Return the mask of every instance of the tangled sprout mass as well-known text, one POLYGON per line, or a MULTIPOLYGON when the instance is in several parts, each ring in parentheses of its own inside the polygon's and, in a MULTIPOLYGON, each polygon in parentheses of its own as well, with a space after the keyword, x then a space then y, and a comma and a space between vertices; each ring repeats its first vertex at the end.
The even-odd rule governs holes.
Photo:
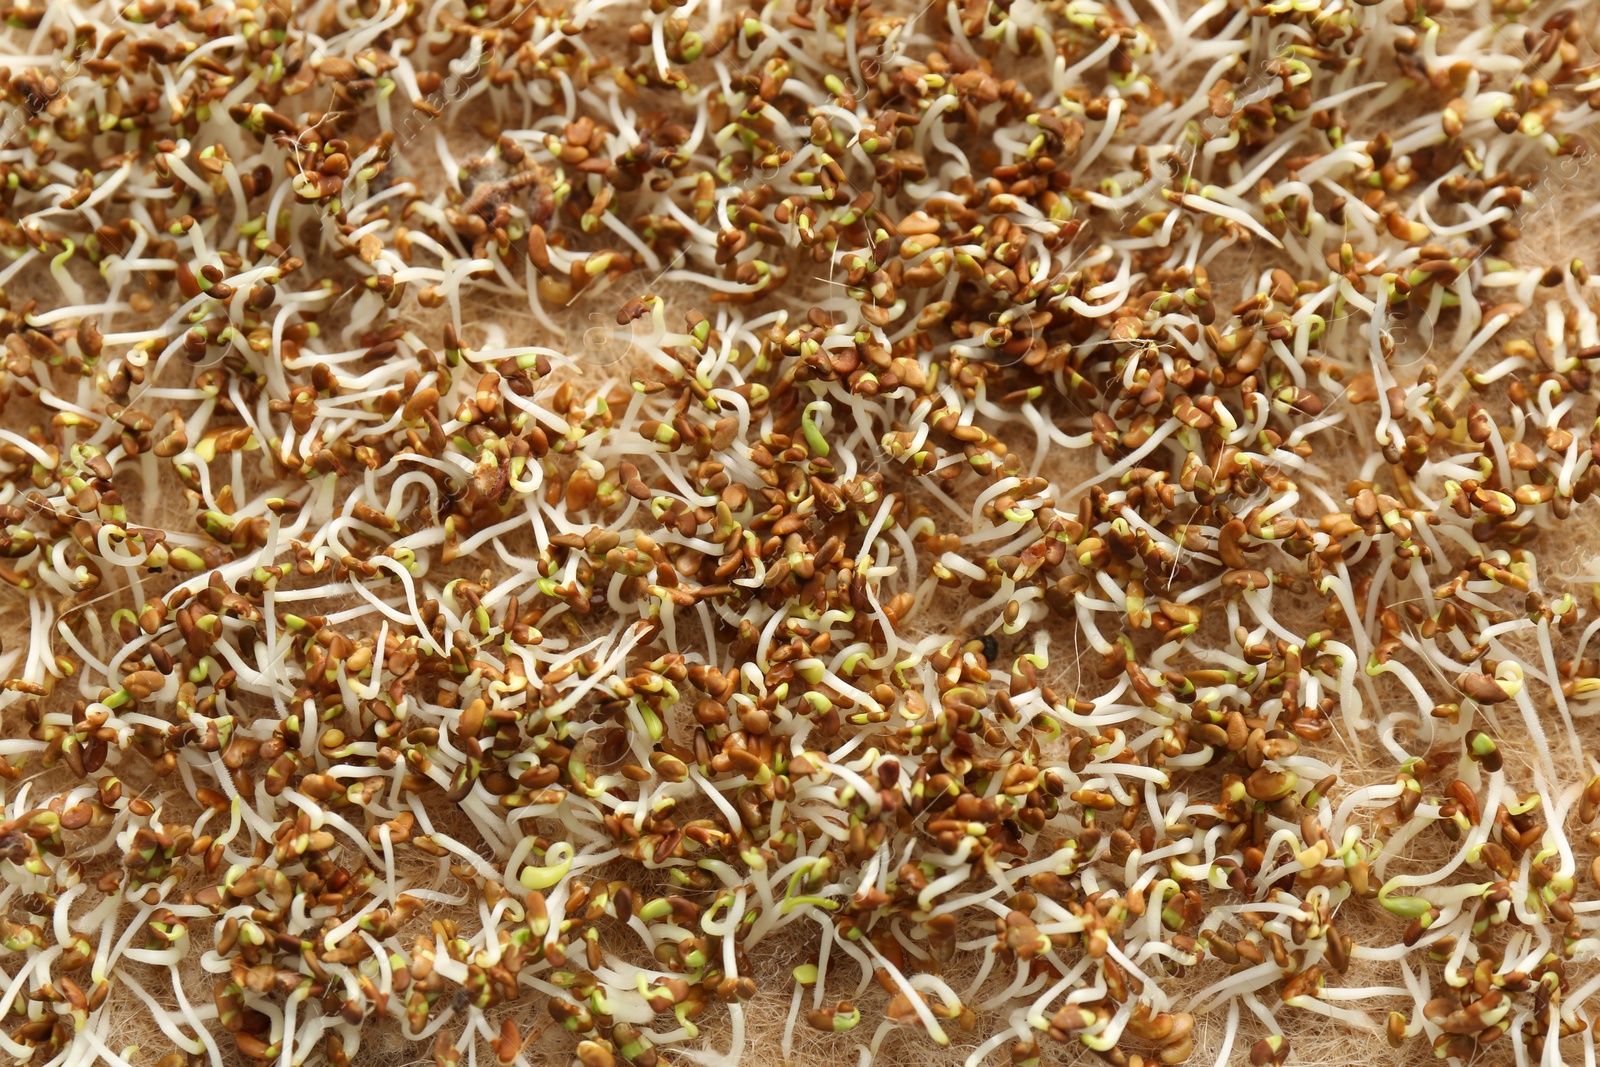
POLYGON ((574 0, 100 0, 0 0, 0 602, 4 602, 0 758, 0 1050, 34 1067, 673 1065, 1407 1062, 1593 1064, 1600 951, 1600 665, 1596 517, 1600 284, 1583 264, 1600 91, 1600 11, 1583 0, 938 0, 918 9, 870 0, 574 0))

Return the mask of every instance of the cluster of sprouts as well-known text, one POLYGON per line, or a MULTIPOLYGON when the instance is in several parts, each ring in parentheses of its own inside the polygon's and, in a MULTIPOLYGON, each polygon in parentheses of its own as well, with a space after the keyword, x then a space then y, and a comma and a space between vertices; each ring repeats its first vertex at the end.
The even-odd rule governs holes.
POLYGON ((1600 282, 1558 237, 1595 217, 1588 137, 1600 119, 1600 12, 1582 0, 940 1, 778 0, 743 9, 721 0, 61 0, 0 0, 0 714, 0 1050, 31 1067, 360 1066, 415 1044, 440 1067, 846 1064, 946 1056, 956 1063, 1285 1064, 1316 1033, 1455 1062, 1593 1063, 1600 973, 1600 751, 1600 575, 1551 543, 1588 524, 1600 475, 1600 282))

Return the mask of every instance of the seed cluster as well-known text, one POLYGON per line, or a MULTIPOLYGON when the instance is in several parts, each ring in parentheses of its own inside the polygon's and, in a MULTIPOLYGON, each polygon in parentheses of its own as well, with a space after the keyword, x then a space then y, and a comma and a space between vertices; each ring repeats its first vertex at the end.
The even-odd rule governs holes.
POLYGON ((1091 1050, 1112 1065, 1289 1062, 1296 1033, 1328 1022, 1457 1062, 1594 1059, 1588 1000, 1600 987, 1599 776, 1584 721, 1600 709, 1596 606, 1578 561, 1540 550, 1600 486, 1597 287, 1581 260, 1521 229, 1577 224, 1600 100, 1595 11, 1583 3, 1299 0, 1126 3, 1000 0, 900 8, 859 0, 428 3, 399 0, 134 0, 126 6, 3 0, 0 148, 0 595, 5 601, 0 1047, 33 1065, 351 1064, 382 1059, 386 1027, 448 1067, 854 1060, 925 1042, 1020 1067, 1091 1050), (137 1012, 161 1034, 135 1051, 120 1028, 137 1012))

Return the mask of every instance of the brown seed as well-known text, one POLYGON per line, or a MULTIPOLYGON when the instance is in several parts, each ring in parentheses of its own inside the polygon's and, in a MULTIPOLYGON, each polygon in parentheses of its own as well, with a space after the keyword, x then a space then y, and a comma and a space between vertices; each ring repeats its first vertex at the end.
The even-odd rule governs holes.
POLYGON ((1246 559, 1242 549, 1242 542, 1246 534, 1246 527, 1242 520, 1236 518, 1224 524, 1219 534, 1218 547, 1218 554, 1224 565, 1237 571, 1246 567, 1246 559))
POLYGON ((1262 801, 1276 801, 1288 796, 1293 792, 1298 780, 1296 775, 1289 771, 1271 771, 1261 768, 1252 773, 1245 781, 1246 792, 1254 799, 1262 801))
POLYGON ((1582 794, 1579 811, 1580 820, 1585 824, 1591 824, 1600 810, 1600 775, 1596 775, 1588 782, 1582 794))
POLYGON ((1258 1041, 1253 1045, 1249 1054, 1249 1062, 1254 1067, 1279 1067, 1286 1062, 1290 1051, 1289 1040, 1281 1035, 1272 1035, 1258 1041))
POLYGON ((430 387, 421 390, 407 400, 402 413, 403 418, 409 421, 415 421, 421 419, 424 413, 432 413, 436 410, 440 397, 439 390, 430 387))

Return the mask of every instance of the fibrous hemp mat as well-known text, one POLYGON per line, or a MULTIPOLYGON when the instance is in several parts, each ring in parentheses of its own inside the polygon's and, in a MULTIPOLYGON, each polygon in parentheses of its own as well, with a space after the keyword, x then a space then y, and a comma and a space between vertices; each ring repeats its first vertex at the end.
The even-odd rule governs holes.
POLYGON ((1600 279, 1594 151, 1600 124, 1600 7, 1585 0, 769 0, 0 0, 0 1061, 39 1067, 979 1067, 1397 1063, 1593 1065, 1600 981, 1600 605, 1600 279))

